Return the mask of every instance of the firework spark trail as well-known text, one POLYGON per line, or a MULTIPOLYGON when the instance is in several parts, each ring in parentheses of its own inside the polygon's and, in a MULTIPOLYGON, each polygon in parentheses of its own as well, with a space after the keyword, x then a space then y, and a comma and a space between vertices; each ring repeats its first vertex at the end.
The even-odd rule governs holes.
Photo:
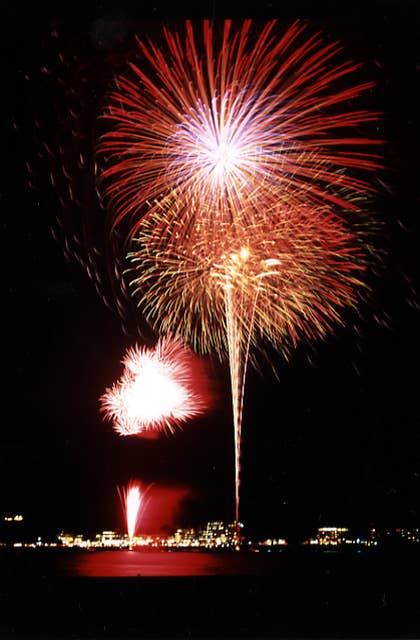
POLYGON ((154 348, 133 347, 128 350, 123 360, 124 372, 120 379, 100 397, 101 407, 106 419, 113 423, 114 429, 119 435, 145 435, 156 434, 166 430, 172 432, 176 426, 203 413, 209 405, 209 397, 202 366, 197 357, 185 346, 180 338, 174 339, 168 337, 159 339, 154 348))
POLYGON ((136 530, 139 524, 141 513, 145 505, 145 498, 146 492, 139 481, 132 481, 122 488, 118 488, 118 492, 121 500, 128 538, 130 547, 132 546, 134 538, 136 534, 136 530))
POLYGON ((141 498, 140 491, 139 487, 133 486, 128 490, 126 498, 126 511, 127 531, 129 539, 131 543, 135 534, 137 521, 141 504, 141 498))
MULTIPOLYGON (((229 362, 231 389, 234 432, 235 472, 235 521, 239 523, 239 512, 240 466, 242 431, 243 401, 251 337, 254 329, 255 311, 258 297, 258 293, 255 294, 254 301, 250 304, 248 316, 248 325, 242 329, 237 319, 244 317, 243 308, 243 295, 234 289, 237 275, 236 271, 226 274, 217 282, 224 294, 224 301, 227 347, 229 362)), ((233 260, 234 254, 230 255, 234 262, 245 262, 249 257, 249 250, 244 245, 233 260)))
POLYGON ((246 366, 242 361, 241 352, 243 348, 240 331, 234 312, 231 287, 225 289, 225 309, 226 329, 229 359, 233 416, 234 434, 235 468, 235 521, 239 522, 239 491, 240 469, 240 450, 242 419, 242 414, 240 405, 246 366))
POLYGON ((255 298, 255 303, 250 318, 247 334, 243 334, 238 323, 235 311, 235 305, 232 294, 232 287, 225 287, 225 308, 226 328, 230 374, 234 430, 235 472, 235 521, 239 523, 239 498, 240 476, 241 439, 242 427, 243 402, 251 336, 253 332, 255 310, 257 302, 257 298, 255 298))
POLYGON ((100 154, 105 163, 102 172, 104 190, 114 216, 114 226, 129 217, 131 238, 138 231, 143 215, 153 216, 164 204, 177 202, 182 217, 199 221, 203 215, 211 215, 215 221, 229 222, 243 215, 252 223, 261 217, 261 212, 280 200, 290 205, 305 203, 313 207, 325 202, 340 209, 358 209, 361 196, 373 190, 369 182, 355 173, 361 169, 371 171, 378 166, 378 155, 364 149, 379 142, 354 132, 363 124, 378 118, 376 113, 349 107, 350 102, 368 90, 373 83, 360 82, 343 89, 343 84, 361 65, 340 60, 341 46, 337 43, 324 44, 320 33, 305 36, 305 26, 297 21, 281 36, 276 35, 275 22, 269 22, 254 37, 251 21, 247 19, 236 32, 228 20, 213 32, 210 22, 204 20, 202 35, 198 36, 190 22, 185 23, 185 40, 177 33, 164 29, 164 44, 160 47, 151 41, 138 43, 142 65, 130 64, 132 77, 119 77, 103 117, 108 128, 99 143, 100 154))

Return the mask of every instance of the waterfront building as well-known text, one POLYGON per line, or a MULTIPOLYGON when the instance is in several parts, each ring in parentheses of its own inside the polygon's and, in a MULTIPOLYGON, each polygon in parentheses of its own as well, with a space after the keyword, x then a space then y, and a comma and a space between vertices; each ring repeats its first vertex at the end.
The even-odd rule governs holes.
POLYGON ((268 547, 285 547, 288 545, 287 541, 283 538, 269 538, 259 543, 259 546, 268 547))
POLYGON ((128 541, 126 536, 121 536, 114 531, 110 530, 106 530, 95 536, 95 546, 103 547, 108 548, 120 548, 123 546, 128 546, 128 541))
POLYGON ((225 523, 221 521, 207 522, 206 527, 199 532, 199 545, 208 548, 220 548, 236 546, 240 543, 239 529, 243 527, 243 524, 234 522, 230 523, 225 523))
POLYGON ((349 529, 345 527, 322 527, 318 528, 316 538, 319 545, 330 546, 338 546, 343 544, 346 540, 349 529))
POLYGON ((74 537, 72 534, 68 533, 61 532, 57 537, 62 546, 66 547, 70 547, 74 546, 74 537))
POLYGON ((384 529, 383 531, 379 532, 379 536, 382 542, 393 542, 416 543, 420 543, 420 528, 414 528, 406 528, 384 529))

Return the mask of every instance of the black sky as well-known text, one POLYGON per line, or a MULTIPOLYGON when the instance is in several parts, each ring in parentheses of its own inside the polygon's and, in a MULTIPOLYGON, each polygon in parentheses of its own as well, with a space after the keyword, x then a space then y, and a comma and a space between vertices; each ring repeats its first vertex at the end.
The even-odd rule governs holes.
MULTIPOLYGON (((90 69, 88 90, 83 89, 84 149, 94 108, 101 96, 108 60, 119 60, 137 27, 145 29, 145 20, 189 17, 192 12, 155 2, 136 10, 122 4, 94 3, 86 11, 48 5, 28 15, 10 6, 2 24, 3 71, 2 130, 3 185, 0 196, 4 240, 3 418, 0 433, 0 512, 23 512, 34 531, 56 532, 61 528, 85 530, 121 526, 115 487, 132 477, 191 491, 173 524, 194 524, 212 518, 231 518, 233 507, 233 451, 227 370, 216 363, 211 367, 219 390, 219 403, 205 419, 191 423, 174 438, 147 441, 119 439, 98 415, 98 396, 120 373, 119 359, 132 340, 124 334, 118 315, 106 307, 80 265, 63 257, 63 246, 53 240, 50 230, 60 206, 46 174, 49 165, 39 145, 45 132, 48 139, 57 141, 63 114, 49 75, 39 70, 54 68, 57 52, 75 53, 90 69), (96 84, 92 77, 92 59, 98 70, 96 84), (55 30, 60 34, 58 42, 49 36, 55 30), (41 131, 35 129, 35 119, 41 120, 41 131)), ((315 14, 309 5, 297 4, 296 15, 309 18, 330 37, 341 39, 349 56, 365 62, 365 74, 378 83, 370 99, 384 113, 379 132, 386 140, 385 155, 387 170, 381 177, 387 186, 372 203, 383 226, 378 243, 386 250, 370 304, 361 307, 361 319, 348 316, 348 325, 312 349, 302 344, 288 364, 272 353, 279 381, 264 362, 261 374, 251 373, 248 379, 243 433, 242 518, 252 532, 308 536, 317 525, 341 523, 361 528, 372 522, 382 525, 420 524, 419 289, 418 150, 415 139, 418 109, 415 86, 418 81, 415 50, 419 34, 412 2, 353 3, 340 16, 326 3, 315 14)), ((286 26, 295 15, 279 10, 271 3, 259 3, 246 10, 212 1, 201 13, 216 19, 226 15, 279 18, 286 26)), ((72 181, 85 197, 93 183, 79 173, 72 181)), ((62 81, 72 77, 78 93, 77 73, 67 71, 62 81)), ((73 210, 75 231, 84 212, 73 210)), ((75 148, 65 147, 64 153, 74 154, 75 148)), ((50 159, 57 172, 58 160, 50 159)))

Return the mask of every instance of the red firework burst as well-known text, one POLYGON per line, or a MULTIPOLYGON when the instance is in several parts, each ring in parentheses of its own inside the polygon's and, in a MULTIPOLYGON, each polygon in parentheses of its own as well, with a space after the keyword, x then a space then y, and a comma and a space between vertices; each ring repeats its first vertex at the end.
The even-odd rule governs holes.
POLYGON ((128 349, 123 361, 125 368, 122 376, 100 399, 101 407, 106 419, 111 421, 116 432, 120 435, 134 435, 151 436, 167 430, 173 432, 175 426, 180 424, 203 413, 209 405, 209 395, 204 379, 202 366, 198 358, 184 346, 181 339, 161 338, 153 349, 138 346, 128 349))
POLYGON ((370 170, 378 166, 378 156, 366 150, 366 146, 379 143, 358 133, 359 125, 377 118, 377 114, 348 105, 373 85, 369 82, 354 83, 343 88, 348 76, 358 69, 359 64, 337 61, 341 47, 337 42, 325 44, 320 33, 304 36, 305 26, 297 21, 281 36, 277 36, 274 21, 267 23, 255 37, 252 32, 252 23, 247 19, 236 32, 228 19, 217 32, 204 20, 201 36, 197 36, 190 21, 185 23, 185 38, 164 28, 164 43, 160 46, 151 41, 138 43, 142 58, 141 67, 131 63, 132 77, 119 77, 104 116, 110 128, 102 137, 100 148, 107 162, 103 175, 106 194, 113 207, 115 224, 128 217, 130 221, 130 237, 137 233, 142 215, 163 211, 168 203, 176 202, 182 215, 195 220, 210 216, 225 223, 244 215, 252 223, 276 203, 316 205, 327 203, 341 209, 358 209, 357 202, 372 188, 364 178, 357 177, 355 170, 370 170))

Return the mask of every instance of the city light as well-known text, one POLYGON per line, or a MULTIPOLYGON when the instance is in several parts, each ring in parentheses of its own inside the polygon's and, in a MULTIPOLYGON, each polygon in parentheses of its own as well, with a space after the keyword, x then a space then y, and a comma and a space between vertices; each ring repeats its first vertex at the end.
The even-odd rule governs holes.
POLYGON ((10 515, 6 516, 3 517, 3 521, 8 522, 19 522, 23 521, 23 516, 19 514, 11 516, 10 515))
MULTIPOLYGON (((171 533, 134 535, 130 538, 128 534, 108 529, 87 537, 80 533, 60 532, 54 541, 46 541, 39 537, 32 541, 17 540, 7 542, 0 539, 0 546, 4 547, 9 545, 15 548, 48 548, 77 549, 90 551, 99 550, 126 550, 130 549, 160 551, 186 551, 190 550, 209 551, 281 551, 289 547, 289 543, 285 537, 276 535, 265 538, 252 538, 244 534, 244 525, 240 522, 209 521, 205 525, 194 527, 178 528, 171 533)), ((345 549, 359 551, 363 549, 382 549, 390 544, 409 545, 420 543, 420 528, 393 528, 383 529, 369 528, 367 535, 352 535, 348 527, 336 526, 318 527, 315 536, 302 541, 302 546, 329 552, 338 552, 345 549)), ((3 521, 10 522, 9 516, 4 516, 3 521)))

